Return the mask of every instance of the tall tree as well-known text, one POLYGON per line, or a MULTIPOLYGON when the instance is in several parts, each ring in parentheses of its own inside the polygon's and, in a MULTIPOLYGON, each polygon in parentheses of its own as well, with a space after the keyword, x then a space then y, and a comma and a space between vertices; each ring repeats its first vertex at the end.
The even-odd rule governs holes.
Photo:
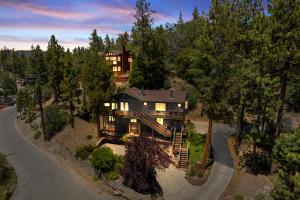
POLYGON ((33 80, 34 91, 37 104, 38 104, 40 113, 42 129, 43 130, 44 138, 46 141, 45 128, 45 123, 44 119, 43 106, 42 87, 47 81, 47 69, 45 63, 44 55, 42 51, 39 46, 38 44, 35 48, 32 45, 31 54, 29 58, 29 63, 30 73, 29 75, 33 80))
POLYGON ((54 92, 54 99, 55 103, 58 103, 58 101, 60 90, 60 83, 63 78, 63 61, 62 48, 58 43, 54 35, 52 35, 48 44, 46 55, 46 60, 48 69, 48 73, 49 83, 52 88, 54 92))
POLYGON ((195 6, 193 10, 192 17, 193 15, 193 20, 197 20, 199 17, 200 16, 199 13, 197 6, 195 6))
POLYGON ((105 42, 105 49, 106 51, 111 50, 113 45, 111 40, 108 34, 106 34, 104 44, 105 42))
POLYGON ((275 135, 278 137, 282 131, 282 122, 286 100, 287 89, 291 75, 300 74, 299 66, 300 62, 300 56, 299 52, 300 46, 300 39, 299 35, 300 31, 300 19, 299 15, 300 9, 300 5, 299 1, 295 0, 271 0, 269 7, 269 12, 274 23, 273 26, 272 38, 274 47, 273 50, 273 65, 276 66, 278 74, 281 83, 280 90, 279 94, 280 104, 279 108, 277 112, 277 120, 276 131, 275 135))
POLYGON ((74 110, 74 104, 73 102, 78 93, 78 87, 79 87, 76 77, 77 79, 76 74, 73 66, 71 53, 70 53, 69 49, 67 49, 64 59, 64 78, 61 83, 61 87, 62 89, 63 95, 67 102, 69 103, 70 117, 71 126, 74 128, 74 118, 73 114, 74 110))
POLYGON ((104 111, 104 103, 110 100, 111 96, 114 92, 115 88, 113 73, 110 67, 106 62, 102 56, 99 56, 99 46, 98 44, 99 38, 96 32, 92 32, 90 39, 90 48, 87 53, 86 62, 85 66, 83 70, 83 84, 86 89, 89 103, 90 109, 94 115, 97 125, 97 133, 100 137, 100 116, 104 111))
POLYGON ((153 20, 152 16, 153 12, 150 7, 150 3, 145 0, 137 0, 135 8, 136 12, 134 16, 136 20, 132 29, 132 41, 135 54, 135 59, 133 65, 133 70, 129 78, 129 82, 131 86, 141 87, 151 89, 159 88, 163 87, 166 75, 165 65, 164 60, 164 52, 161 51, 161 45, 155 38, 153 31, 151 27, 153 20))

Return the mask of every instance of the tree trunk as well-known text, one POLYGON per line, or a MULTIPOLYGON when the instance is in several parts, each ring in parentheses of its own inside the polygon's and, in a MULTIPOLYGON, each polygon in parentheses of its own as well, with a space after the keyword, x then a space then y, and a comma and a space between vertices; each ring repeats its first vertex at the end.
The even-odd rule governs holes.
POLYGON ((73 109, 74 109, 72 100, 71 99, 69 103, 70 105, 70 117, 71 127, 74 128, 74 122, 73 109))
POLYGON ((277 120, 275 136, 277 138, 280 134, 282 131, 282 123, 284 108, 286 96, 286 92, 288 81, 288 75, 286 71, 281 78, 280 98, 281 103, 277 113, 277 120))
POLYGON ((241 100, 238 111, 238 118, 236 132, 236 150, 238 150, 240 146, 242 137, 243 126, 244 116, 244 111, 245 107, 244 102, 241 101, 243 100, 241 100))
POLYGON ((212 121, 213 120, 209 119, 208 132, 206 137, 205 148, 204 146, 204 151, 202 159, 202 170, 204 170, 206 166, 207 161, 209 157, 211 145, 212 129, 212 121))
POLYGON ((44 137, 44 140, 48 140, 47 139, 45 131, 45 125, 43 112, 42 97, 40 85, 38 87, 38 93, 37 91, 38 95, 37 93, 38 97, 38 101, 40 112, 41 117, 42 129, 44 137))
POLYGON ((267 100, 265 100, 263 109, 263 113, 261 114, 263 114, 262 118, 261 131, 263 134, 265 130, 266 116, 267 102, 267 100))
POLYGON ((99 105, 97 105, 96 118, 97 130, 97 134, 99 138, 101 137, 100 128, 100 114, 99 105))

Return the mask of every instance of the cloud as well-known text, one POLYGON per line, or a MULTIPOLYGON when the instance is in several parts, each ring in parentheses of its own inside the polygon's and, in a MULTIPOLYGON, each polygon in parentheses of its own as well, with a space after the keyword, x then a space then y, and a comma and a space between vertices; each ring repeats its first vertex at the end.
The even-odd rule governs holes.
POLYGON ((81 20, 94 18, 93 17, 93 15, 86 13, 73 10, 63 9, 52 8, 48 6, 45 6, 35 5, 31 3, 23 2, 18 2, 6 1, 0 0, 0 5, 6 7, 14 9, 20 11, 20 10, 30 12, 30 13, 45 16, 57 18, 66 20, 73 19, 81 19, 81 20))

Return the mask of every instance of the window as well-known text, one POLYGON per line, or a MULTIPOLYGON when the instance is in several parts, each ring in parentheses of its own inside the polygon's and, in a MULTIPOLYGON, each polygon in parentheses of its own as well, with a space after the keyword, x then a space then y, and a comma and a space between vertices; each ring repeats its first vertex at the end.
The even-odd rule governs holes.
POLYGON ((178 103, 178 107, 180 108, 181 107, 181 103, 178 103))
POLYGON ((120 110, 123 111, 129 111, 129 107, 128 102, 120 102, 120 110))
POLYGON ((128 62, 131 63, 132 63, 132 58, 128 58, 128 62))
POLYGON ((109 59, 108 55, 107 57, 105 57, 106 60, 110 60, 109 59))
POLYGON ((131 119, 130 120, 131 123, 136 123, 137 121, 137 119, 133 118, 131 119))
POLYGON ((121 70, 121 66, 118 66, 117 69, 120 73, 121 70))
POLYGON ((118 67, 117 66, 113 66, 113 72, 117 72, 118 71, 118 67))
POLYGON ((105 108, 106 107, 110 107, 110 103, 104 103, 105 108))
POLYGON ((185 109, 188 109, 188 101, 185 101, 185 109))
POLYGON ((166 111, 166 103, 155 103, 155 111, 166 111))
POLYGON ((147 106, 147 102, 144 102, 144 106, 147 106))
POLYGON ((117 61, 113 61, 113 64, 116 65, 117 63, 117 61))
POLYGON ((121 57, 119 55, 117 58, 117 61, 121 61, 121 57))
POLYGON ((111 108, 112 110, 117 109, 117 104, 115 103, 111 103, 111 108))
POLYGON ((109 116, 109 120, 110 122, 114 122, 115 121, 115 117, 113 116, 109 116))
POLYGON ((159 124, 163 125, 164 123, 164 119, 162 118, 156 118, 156 120, 159 124))
POLYGON ((112 61, 116 61, 117 60, 116 57, 111 57, 110 61, 111 60, 112 61))

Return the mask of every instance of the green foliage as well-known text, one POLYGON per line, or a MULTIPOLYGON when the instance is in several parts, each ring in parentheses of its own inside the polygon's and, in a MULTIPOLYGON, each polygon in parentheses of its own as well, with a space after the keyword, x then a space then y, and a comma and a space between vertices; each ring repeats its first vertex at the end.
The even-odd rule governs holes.
POLYGON ((68 115, 66 111, 60 109, 58 106, 54 105, 49 105, 51 106, 47 106, 44 110, 45 126, 45 136, 47 140, 50 140, 56 133, 61 131, 68 123, 69 122, 68 115))
POLYGON ((94 151, 95 147, 92 145, 85 145, 78 147, 76 150, 75 156, 76 158, 80 158, 82 160, 86 160, 90 154, 94 151))
POLYGON ((92 155, 91 162, 93 167, 99 172, 99 175, 103 175, 107 178, 114 180, 118 179, 119 177, 120 172, 123 167, 124 163, 124 159, 123 156, 114 155, 111 149, 107 147, 101 147, 97 149, 92 153, 92 155))
POLYGON ((273 150, 273 157, 275 160, 278 167, 278 172, 272 177, 273 185, 273 190, 272 194, 275 199, 287 199, 285 200, 299 199, 300 195, 300 127, 291 133, 282 134, 276 141, 276 144, 273 150))
POLYGON ((235 200, 244 200, 245 199, 243 194, 236 194, 234 197, 235 200))
POLYGON ((0 200, 8 200, 11 195, 12 195, 16 187, 17 181, 17 177, 13 168, 9 166, 9 165, 4 155, 0 153, 0 200))
POLYGON ((6 98, 10 95, 12 95, 16 93, 16 87, 15 82, 11 76, 10 77, 9 73, 5 72, 0 72, 0 89, 1 87, 2 91, 0 91, 0 96, 1 94, 0 98, 3 94, 4 99, 8 99, 6 98))
POLYGON ((195 129, 194 124, 188 124, 187 127, 188 138, 189 146, 189 159, 188 163, 193 167, 196 165, 197 161, 201 160, 204 148, 204 145, 205 137, 199 133, 197 133, 195 129))

